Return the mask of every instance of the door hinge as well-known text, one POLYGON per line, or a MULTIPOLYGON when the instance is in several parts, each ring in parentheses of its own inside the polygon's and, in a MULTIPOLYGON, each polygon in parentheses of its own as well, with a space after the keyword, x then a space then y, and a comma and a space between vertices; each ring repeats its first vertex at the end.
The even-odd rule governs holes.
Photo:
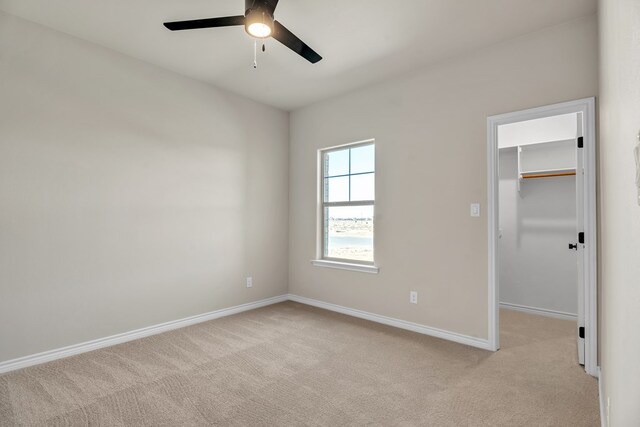
POLYGON ((586 327, 582 326, 580 327, 579 328, 579 338, 584 339, 585 337, 585 328, 586 327))
POLYGON ((579 232, 578 235, 578 241, 580 244, 584 244, 585 242, 585 233, 583 232, 579 232))
POLYGON ((578 148, 583 148, 584 144, 584 139, 582 136, 577 138, 577 144, 578 148))

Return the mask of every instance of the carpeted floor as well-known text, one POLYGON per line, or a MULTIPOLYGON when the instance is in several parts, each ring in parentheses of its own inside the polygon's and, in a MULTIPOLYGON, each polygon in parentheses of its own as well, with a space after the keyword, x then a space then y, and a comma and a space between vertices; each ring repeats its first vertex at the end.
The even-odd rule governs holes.
POLYGON ((0 425, 202 426, 206 425, 321 426, 361 425, 402 426, 599 426, 597 381, 585 374, 575 361, 574 323, 509 311, 501 312, 502 348, 497 354, 337 314, 291 302, 287 302, 26 369, 0 376, 0 425))

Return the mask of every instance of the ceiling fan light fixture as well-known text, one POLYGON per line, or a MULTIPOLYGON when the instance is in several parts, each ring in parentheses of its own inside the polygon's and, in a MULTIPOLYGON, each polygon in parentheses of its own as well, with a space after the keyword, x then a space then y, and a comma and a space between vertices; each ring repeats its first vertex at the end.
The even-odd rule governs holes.
POLYGON ((265 38, 270 36, 273 30, 266 24, 257 22, 250 24, 246 27, 246 31, 252 36, 258 38, 265 38))
POLYGON ((258 9, 249 10, 246 15, 245 28, 246 32, 253 37, 263 39, 272 35, 274 26, 274 20, 272 16, 264 10, 258 9))

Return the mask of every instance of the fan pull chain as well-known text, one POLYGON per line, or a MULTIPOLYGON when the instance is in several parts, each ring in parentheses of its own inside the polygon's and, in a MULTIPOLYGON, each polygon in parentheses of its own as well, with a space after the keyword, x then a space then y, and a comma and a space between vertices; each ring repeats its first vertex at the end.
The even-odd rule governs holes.
MULTIPOLYGON (((254 40, 254 64, 253 66, 255 70, 257 67, 257 40, 258 39, 254 40)), ((262 20, 263 26, 265 23, 265 14, 263 11, 262 16, 262 20)), ((262 50, 263 53, 265 50, 265 46, 263 41, 262 50)))
POLYGON ((257 67, 257 40, 254 40, 254 59, 253 68, 256 69, 257 67))

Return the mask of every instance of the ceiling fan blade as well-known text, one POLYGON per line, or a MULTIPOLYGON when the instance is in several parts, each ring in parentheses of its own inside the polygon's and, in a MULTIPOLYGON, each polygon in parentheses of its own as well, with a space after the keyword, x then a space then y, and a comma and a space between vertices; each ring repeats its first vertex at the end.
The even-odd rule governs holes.
POLYGON ((274 32, 272 36, 274 38, 312 63, 316 63, 322 59, 320 55, 307 45, 280 23, 278 21, 274 21, 274 32))
POLYGON ((244 25, 245 21, 245 16, 230 16, 228 17, 224 17, 203 19, 168 22, 164 23, 165 27, 172 31, 219 27, 244 25))

